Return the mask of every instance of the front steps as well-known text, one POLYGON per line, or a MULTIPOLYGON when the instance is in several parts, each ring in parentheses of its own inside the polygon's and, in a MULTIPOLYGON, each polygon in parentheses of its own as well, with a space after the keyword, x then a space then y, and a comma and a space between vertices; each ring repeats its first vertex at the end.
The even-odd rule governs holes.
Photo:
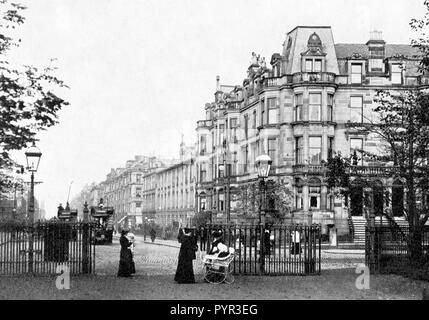
MULTIPOLYGON (((354 232, 353 237, 354 235, 354 241, 353 243, 360 246, 364 246, 365 244, 365 227, 367 223, 366 219, 364 217, 360 216, 355 216, 357 217, 352 217, 352 221, 354 232)), ((408 227, 408 223, 405 219, 404 217, 394 217, 394 219, 397 224, 400 228, 408 227)), ((390 226, 389 221, 386 217, 376 217, 375 220, 376 225, 390 226)))

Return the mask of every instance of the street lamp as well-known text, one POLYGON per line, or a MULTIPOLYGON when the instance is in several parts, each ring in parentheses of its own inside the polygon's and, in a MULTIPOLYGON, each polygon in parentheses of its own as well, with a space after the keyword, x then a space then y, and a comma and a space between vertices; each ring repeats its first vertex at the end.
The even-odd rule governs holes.
MULTIPOLYGON (((28 214, 31 227, 33 227, 34 219, 34 172, 37 171, 42 154, 39 148, 36 147, 34 141, 33 144, 25 153, 26 158, 27 162, 27 169, 31 172, 30 193, 30 199, 28 209, 28 214)), ((28 249, 29 256, 29 272, 32 273, 33 271, 33 258, 34 234, 31 228, 29 239, 29 251, 28 249)))
POLYGON ((259 222, 260 230, 259 228, 260 236, 260 250, 259 267, 260 273, 263 273, 265 268, 265 252, 264 245, 265 247, 264 238, 265 219, 262 222, 262 215, 265 217, 265 206, 266 188, 265 179, 268 178, 272 162, 272 159, 268 155, 264 154, 257 157, 255 161, 255 165, 257 170, 258 176, 260 180, 260 184, 263 189, 263 196, 261 193, 261 200, 259 210, 259 222))
POLYGON ((227 162, 228 150, 228 145, 226 139, 224 139, 223 142, 223 164, 219 165, 224 174, 225 188, 225 193, 224 191, 225 197, 224 201, 225 203, 225 209, 227 221, 229 224, 230 220, 230 170, 230 166, 227 162))
POLYGON ((33 141, 33 145, 25 152, 25 154, 27 162, 27 169, 31 172, 30 193, 30 199, 28 211, 30 223, 34 223, 34 173, 37 172, 40 160, 42 154, 39 148, 38 149, 33 141))
MULTIPOLYGON (((272 162, 272 160, 268 155, 264 154, 257 157, 255 161, 255 165, 257 170, 258 176, 261 182, 260 181, 262 188, 263 186, 264 197, 265 197, 266 190, 265 179, 268 178, 272 162)), ((263 223, 262 222, 261 218, 262 214, 262 210, 266 210, 264 209, 266 208, 262 209, 262 193, 261 195, 261 202, 259 210, 259 224, 263 223)), ((265 203, 265 199, 264 198, 264 203, 265 203)))

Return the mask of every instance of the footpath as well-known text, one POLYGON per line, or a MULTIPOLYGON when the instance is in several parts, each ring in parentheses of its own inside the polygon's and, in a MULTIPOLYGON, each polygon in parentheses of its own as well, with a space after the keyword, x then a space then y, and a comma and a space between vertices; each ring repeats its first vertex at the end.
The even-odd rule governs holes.
MULTIPOLYGON (((345 256, 359 258, 364 257, 365 253, 364 249, 349 249, 337 248, 330 246, 326 245, 322 245, 322 259, 327 255, 338 258, 344 257, 345 256)), ((155 245, 171 247, 176 248, 180 248, 180 242, 173 240, 164 240, 157 237, 153 243, 148 236, 145 241, 143 236, 136 236, 137 243, 142 243, 155 245)))

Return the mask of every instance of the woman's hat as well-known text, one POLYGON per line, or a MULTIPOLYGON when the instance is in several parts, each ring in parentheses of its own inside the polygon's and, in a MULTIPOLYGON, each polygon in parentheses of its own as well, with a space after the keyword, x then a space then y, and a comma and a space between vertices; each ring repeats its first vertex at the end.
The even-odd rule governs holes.
POLYGON ((222 235, 222 230, 215 230, 212 232, 212 236, 218 238, 216 237, 221 237, 222 235))

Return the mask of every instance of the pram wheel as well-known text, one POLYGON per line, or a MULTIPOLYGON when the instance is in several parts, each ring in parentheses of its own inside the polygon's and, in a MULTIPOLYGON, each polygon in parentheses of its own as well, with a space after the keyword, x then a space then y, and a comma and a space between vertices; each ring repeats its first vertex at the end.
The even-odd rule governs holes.
POLYGON ((221 261, 218 260, 206 261, 203 267, 204 281, 209 283, 216 284, 225 283, 230 284, 234 282, 234 277, 231 272, 230 265, 234 258, 233 253, 225 259, 221 261))

